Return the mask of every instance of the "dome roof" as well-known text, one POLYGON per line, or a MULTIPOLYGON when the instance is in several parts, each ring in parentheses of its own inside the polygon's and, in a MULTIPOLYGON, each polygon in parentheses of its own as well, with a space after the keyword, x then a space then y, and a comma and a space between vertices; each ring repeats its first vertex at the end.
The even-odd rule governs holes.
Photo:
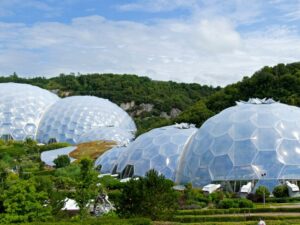
POLYGON ((91 142, 91 141, 100 140, 114 141, 120 146, 127 145, 134 139, 134 135, 133 132, 116 127, 101 127, 103 128, 94 129, 80 136, 78 143, 91 142))
POLYGON ((40 142, 47 143, 52 141, 63 142, 68 142, 72 144, 77 144, 81 136, 81 135, 89 132, 94 129, 98 129, 102 127, 116 127, 135 132, 136 128, 134 123, 130 116, 123 110, 115 104, 106 99, 90 96, 74 96, 62 99, 52 106, 45 114, 40 124, 38 131, 38 139, 40 142))
POLYGON ((269 100, 263 100, 253 99, 248 102, 239 102, 236 106, 228 108, 206 121, 194 136, 189 146, 182 156, 179 169, 180 173, 177 174, 177 181, 182 182, 191 182, 196 186, 203 186, 213 181, 240 180, 249 180, 256 179, 272 188, 279 179, 300 179, 300 111, 298 107, 286 105, 269 100))
POLYGON ((27 138, 35 139, 38 126, 44 112, 52 105, 59 100, 59 97, 52 93, 48 91, 32 85, 15 83, 1 83, 0 86, 0 138, 5 139, 24 140, 27 138))
POLYGON ((124 147, 115 147, 107 151, 100 156, 98 158, 95 162, 95 166, 101 166, 100 172, 103 173, 113 173, 117 164, 117 161, 120 155, 124 150, 125 152, 126 147, 122 146, 124 147))
POLYGON ((166 178, 174 180, 175 178, 175 173, 180 155, 190 138, 197 130, 194 126, 186 127, 179 125, 168 126, 154 129, 140 136, 126 148, 119 157, 117 171, 122 173, 122 177, 135 176, 144 176, 147 171, 154 169, 165 176, 166 178))

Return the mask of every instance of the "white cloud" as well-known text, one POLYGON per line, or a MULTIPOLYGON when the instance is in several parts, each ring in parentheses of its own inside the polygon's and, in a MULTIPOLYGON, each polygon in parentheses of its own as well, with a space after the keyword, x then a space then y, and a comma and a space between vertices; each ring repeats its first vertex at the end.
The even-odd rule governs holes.
POLYGON ((94 72, 134 73, 140 75, 147 75, 154 79, 161 80, 172 80, 188 82, 196 82, 215 85, 223 85, 238 81, 245 75, 250 75, 264 65, 271 65, 281 62, 292 62, 300 59, 300 37, 286 27, 275 27, 264 32, 258 32, 241 35, 236 31, 234 26, 228 19, 218 18, 214 20, 202 19, 192 19, 188 21, 170 20, 158 21, 154 24, 146 25, 141 23, 124 21, 111 21, 99 16, 89 16, 91 17, 76 18, 70 24, 56 23, 40 23, 30 26, 19 24, 0 23, 0 74, 10 74, 15 71, 21 75, 41 75, 52 76, 60 73, 79 72, 83 73, 94 72))
POLYGON ((178 8, 186 8, 191 9, 198 6, 197 1, 198 0, 171 0, 173 1, 167 0, 150 0, 152 1, 146 0, 141 0, 134 3, 130 3, 118 5, 117 8, 122 11, 138 11, 155 12, 170 11, 174 10, 178 8))

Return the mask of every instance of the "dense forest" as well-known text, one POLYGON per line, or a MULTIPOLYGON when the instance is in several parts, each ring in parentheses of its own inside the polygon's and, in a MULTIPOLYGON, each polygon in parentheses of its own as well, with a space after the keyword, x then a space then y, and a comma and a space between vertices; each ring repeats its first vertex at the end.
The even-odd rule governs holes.
POLYGON ((94 95, 100 97, 107 98, 120 105, 126 103, 125 108, 134 118, 138 126, 140 134, 152 128, 161 126, 177 122, 188 122, 193 123, 199 126, 208 118, 222 110, 235 104, 235 101, 242 100, 247 100, 252 97, 265 98, 265 97, 293 105, 300 106, 300 63, 286 64, 279 64, 273 67, 267 66, 256 72, 250 77, 244 77, 242 81, 227 86, 223 88, 196 84, 177 83, 175 82, 154 81, 147 77, 141 77, 134 75, 96 74, 70 74, 68 75, 62 74, 57 77, 49 78, 42 77, 28 78, 22 78, 14 74, 10 76, 0 77, 0 82, 15 82, 33 84, 49 90, 56 91, 60 96, 75 95, 94 95), (176 112, 172 116, 172 110, 176 112))

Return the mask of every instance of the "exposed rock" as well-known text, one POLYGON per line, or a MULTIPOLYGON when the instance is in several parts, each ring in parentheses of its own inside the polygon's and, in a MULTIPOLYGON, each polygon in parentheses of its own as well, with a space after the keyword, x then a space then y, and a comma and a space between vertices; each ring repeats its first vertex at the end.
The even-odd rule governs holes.
POLYGON ((136 111, 136 115, 138 116, 142 114, 144 112, 151 112, 153 110, 154 106, 155 105, 147 103, 144 103, 140 104, 138 108, 140 108, 136 111))
POLYGON ((170 112, 170 116, 172 119, 177 117, 182 111, 177 108, 172 108, 170 112))
POLYGON ((171 117, 165 112, 161 112, 160 115, 160 117, 168 119, 171 117))
POLYGON ((142 110, 147 112, 151 112, 153 110, 154 106, 155 105, 151 104, 146 103, 148 104, 143 103, 139 105, 141 109, 142 110))
POLYGON ((130 110, 135 106, 135 102, 134 101, 130 101, 132 102, 121 103, 120 107, 124 110, 126 110, 124 111, 130 110))

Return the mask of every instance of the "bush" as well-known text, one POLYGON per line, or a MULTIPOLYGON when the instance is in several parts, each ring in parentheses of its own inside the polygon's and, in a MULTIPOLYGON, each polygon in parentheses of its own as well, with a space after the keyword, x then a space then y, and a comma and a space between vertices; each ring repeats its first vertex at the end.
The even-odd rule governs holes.
POLYGON ((105 176, 99 179, 99 182, 107 189, 112 190, 116 190, 121 189, 124 185, 124 183, 122 183, 117 179, 113 177, 108 175, 109 176, 105 176))
POLYGON ((238 201, 237 201, 233 199, 223 199, 225 200, 221 200, 218 205, 218 208, 226 209, 233 208, 238 208, 239 206, 238 201))
POLYGON ((260 186, 256 189, 255 194, 256 198, 258 201, 262 201, 265 195, 265 198, 269 197, 270 193, 267 187, 263 186, 260 186))
POLYGON ((287 185, 280 185, 276 187, 275 187, 273 191, 273 195, 278 198, 289 197, 288 189, 287 185))
POLYGON ((210 201, 216 204, 219 204, 220 201, 224 199, 224 193, 221 191, 217 191, 212 193, 209 195, 209 199, 212 200, 210 201))
POLYGON ((245 199, 225 199, 221 201, 220 201, 218 205, 218 208, 224 209, 235 208, 253 208, 254 206, 253 202, 249 200, 245 199))
POLYGON ((67 155, 60 155, 53 161, 54 163, 56 168, 63 168, 71 164, 69 163, 71 162, 69 156, 67 155))
POLYGON ((238 200, 239 208, 253 208, 254 206, 253 202, 247 199, 240 199, 238 200))

